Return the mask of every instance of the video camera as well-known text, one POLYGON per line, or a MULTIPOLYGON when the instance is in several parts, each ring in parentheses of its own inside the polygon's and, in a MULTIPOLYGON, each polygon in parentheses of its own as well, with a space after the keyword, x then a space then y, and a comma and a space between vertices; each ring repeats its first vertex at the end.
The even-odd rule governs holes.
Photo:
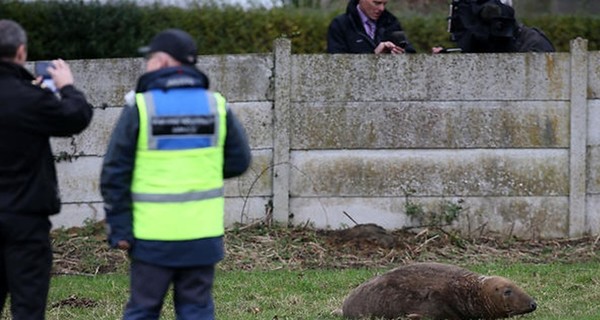
POLYGON ((451 35, 451 40, 457 43, 463 52, 516 52, 514 35, 518 27, 516 22, 514 9, 510 6, 504 4, 499 0, 452 0, 450 7, 448 19, 448 31, 451 35))

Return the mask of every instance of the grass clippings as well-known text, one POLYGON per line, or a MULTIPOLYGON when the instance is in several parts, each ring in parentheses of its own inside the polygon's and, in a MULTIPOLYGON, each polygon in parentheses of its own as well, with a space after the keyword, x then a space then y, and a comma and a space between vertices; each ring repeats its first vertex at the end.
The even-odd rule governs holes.
MULTIPOLYGON (((438 229, 424 229, 417 233, 409 230, 387 230, 372 224, 360 225, 342 230, 318 230, 308 227, 288 227, 277 225, 268 225, 260 223, 249 226, 236 226, 225 233, 226 257, 218 266, 222 270, 266 270, 340 269, 366 267, 384 267, 411 262, 434 261, 458 264, 481 263, 507 262, 536 263, 561 262, 565 263, 600 262, 598 237, 587 237, 571 239, 528 240, 495 236, 487 236, 474 239, 462 238, 457 234, 438 229)), ((61 229, 52 232, 54 251, 54 274, 93 275, 128 271, 127 252, 108 248, 103 222, 93 222, 79 228, 61 229)))

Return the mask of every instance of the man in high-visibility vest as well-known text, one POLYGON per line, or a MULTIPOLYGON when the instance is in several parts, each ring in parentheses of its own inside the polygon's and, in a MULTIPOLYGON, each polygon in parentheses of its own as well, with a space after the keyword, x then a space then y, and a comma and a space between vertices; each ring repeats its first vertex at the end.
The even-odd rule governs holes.
POLYGON ((242 175, 250 165, 251 153, 244 129, 219 93, 208 90, 209 78, 196 68, 197 48, 195 42, 189 34, 179 29, 167 29, 154 37, 148 46, 139 50, 146 55, 146 73, 139 78, 136 90, 126 97, 127 103, 114 130, 104 159, 101 177, 101 191, 104 199, 110 246, 129 251, 131 259, 130 297, 125 309, 123 319, 158 319, 169 285, 173 284, 175 309, 178 319, 214 319, 212 288, 216 263, 223 258, 224 212, 223 179, 242 175))

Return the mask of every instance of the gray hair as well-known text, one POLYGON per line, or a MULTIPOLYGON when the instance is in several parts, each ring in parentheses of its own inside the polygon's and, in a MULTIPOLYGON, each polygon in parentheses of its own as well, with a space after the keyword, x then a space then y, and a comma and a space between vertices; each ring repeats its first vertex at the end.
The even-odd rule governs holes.
POLYGON ((25 30, 17 22, 10 20, 6 19, 2 19, 0 22, 0 58, 13 58, 16 56, 17 50, 21 45, 27 45, 27 38, 25 30))
POLYGON ((513 0, 500 0, 501 2, 502 3, 506 5, 511 7, 513 6, 512 1, 513 0))

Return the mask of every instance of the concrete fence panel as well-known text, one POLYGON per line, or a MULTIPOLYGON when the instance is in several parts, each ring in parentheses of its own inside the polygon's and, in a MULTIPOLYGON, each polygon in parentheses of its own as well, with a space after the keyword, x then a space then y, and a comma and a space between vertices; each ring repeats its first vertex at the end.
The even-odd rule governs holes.
MULTIPOLYGON (((554 53, 410 55, 292 55, 290 40, 275 40, 273 54, 200 56, 197 66, 209 76, 212 89, 222 92, 247 130, 254 156, 250 170, 241 177, 226 181, 226 224, 247 223, 260 219, 272 219, 285 224, 310 224, 320 228, 338 228, 359 223, 376 223, 389 228, 418 227, 418 218, 407 214, 407 204, 418 205, 425 211, 440 211, 446 203, 461 203, 460 216, 451 226, 473 235, 491 232, 530 238, 555 238, 600 233, 600 109, 600 56, 598 52, 587 52, 587 40, 577 39, 571 43, 571 52, 554 53)), ((102 161, 113 128, 123 107, 123 96, 135 87, 135 81, 144 71, 143 59, 108 59, 70 62, 78 85, 89 97, 95 108, 95 116, 89 129, 75 137, 51 139, 56 158, 63 203, 62 214, 52 217, 55 227, 79 225, 86 219, 104 219, 98 179, 102 161)))

